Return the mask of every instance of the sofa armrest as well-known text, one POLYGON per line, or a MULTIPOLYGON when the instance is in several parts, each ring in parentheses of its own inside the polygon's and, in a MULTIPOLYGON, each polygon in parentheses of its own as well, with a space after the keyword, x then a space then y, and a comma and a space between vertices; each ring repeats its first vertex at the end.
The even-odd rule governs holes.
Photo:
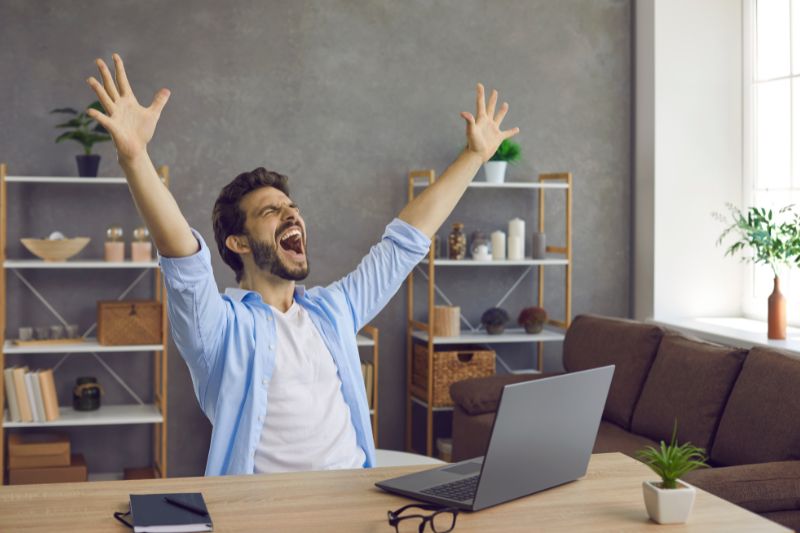
POLYGON ((800 509, 800 460, 741 465, 696 470, 685 475, 682 479, 695 486, 756 513, 795 510, 800 509))
POLYGON ((453 383, 450 388, 450 393, 453 400, 458 405, 469 415, 477 415, 497 411, 501 391, 505 385, 538 379, 555 375, 557 373, 543 373, 541 374, 522 374, 518 375, 506 374, 464 380, 453 383))

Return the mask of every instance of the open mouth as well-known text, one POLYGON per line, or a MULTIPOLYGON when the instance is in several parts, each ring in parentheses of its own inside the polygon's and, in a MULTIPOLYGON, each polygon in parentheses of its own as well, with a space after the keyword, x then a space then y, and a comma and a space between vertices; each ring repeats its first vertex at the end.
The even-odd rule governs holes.
POLYGON ((279 240, 280 247, 292 257, 296 259, 301 259, 304 255, 302 237, 302 233, 299 227, 293 226, 283 233, 279 240))

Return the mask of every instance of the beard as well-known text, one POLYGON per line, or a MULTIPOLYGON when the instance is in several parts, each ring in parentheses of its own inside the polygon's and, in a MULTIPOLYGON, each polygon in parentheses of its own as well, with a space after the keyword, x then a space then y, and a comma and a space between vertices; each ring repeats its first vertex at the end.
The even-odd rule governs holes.
POLYGON ((304 245, 304 253, 306 253, 306 258, 305 265, 300 266, 296 265, 287 265, 283 260, 277 250, 277 245, 273 245, 264 241, 260 241, 247 234, 248 242, 253 254, 253 259, 255 263, 261 270, 266 271, 282 279, 293 281, 300 281, 305 279, 309 275, 308 257, 304 245))

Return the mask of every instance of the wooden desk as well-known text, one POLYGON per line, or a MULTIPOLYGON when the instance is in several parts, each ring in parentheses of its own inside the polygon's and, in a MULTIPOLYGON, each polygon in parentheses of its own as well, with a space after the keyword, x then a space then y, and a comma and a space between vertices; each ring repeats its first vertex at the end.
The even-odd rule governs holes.
MULTIPOLYGON (((406 499, 383 492, 372 484, 376 481, 429 467, 408 467, 270 475, 98 482, 45 485, 7 486, 0 488, 0 532, 44 532, 63 531, 98 532, 129 531, 113 519, 112 512, 127 510, 128 493, 199 491, 203 493, 217 532, 275 531, 280 532, 308 531, 357 533, 362 532, 390 533, 385 512, 408 503, 406 499)), ((642 497, 641 481, 654 478, 645 466, 620 453, 593 455, 587 476, 578 481, 476 513, 460 513, 454 533, 508 531, 671 531, 789 531, 776 524, 700 490, 688 524, 684 526, 659 526, 648 519, 642 497)))

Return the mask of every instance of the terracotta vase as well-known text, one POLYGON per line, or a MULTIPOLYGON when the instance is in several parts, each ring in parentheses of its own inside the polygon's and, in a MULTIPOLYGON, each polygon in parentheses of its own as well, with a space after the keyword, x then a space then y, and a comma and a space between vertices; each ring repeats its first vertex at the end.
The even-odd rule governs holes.
POLYGON ((786 330, 787 326, 786 315, 786 302, 785 298, 780 291, 780 282, 777 276, 774 279, 774 288, 772 293, 768 299, 768 339, 781 340, 786 339, 786 330))

